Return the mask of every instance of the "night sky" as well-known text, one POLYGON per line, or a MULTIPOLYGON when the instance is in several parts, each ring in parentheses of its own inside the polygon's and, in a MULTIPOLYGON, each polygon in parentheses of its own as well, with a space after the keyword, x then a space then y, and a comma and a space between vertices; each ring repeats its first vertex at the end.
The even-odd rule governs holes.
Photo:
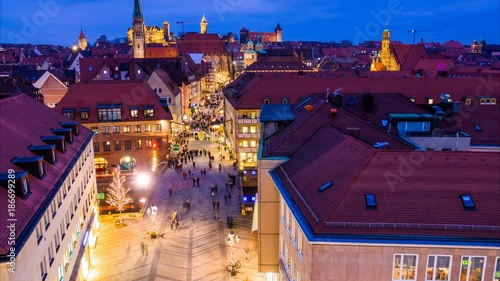
MULTIPOLYGON (((456 40, 468 45, 476 37, 479 41, 483 36, 487 43, 500 43, 500 0, 442 0, 438 1, 424 0, 342 1, 320 0, 210 0, 206 1, 194 0, 141 0, 146 25, 162 26, 163 21, 168 21, 171 25, 171 31, 177 33, 181 31, 181 25, 175 22, 185 20, 185 30, 199 32, 199 21, 204 13, 207 19, 209 33, 226 34, 230 32, 237 34, 244 25, 251 31, 273 31, 279 21, 283 29, 283 40, 288 41, 296 40, 311 41, 334 41, 351 40, 354 44, 367 40, 380 40, 382 31, 388 18, 391 31, 391 39, 411 43, 414 37, 407 30, 417 29, 416 40, 444 42, 450 40, 456 40)), ((17 0, 0 2, 0 43, 18 43, 51 44, 67 46, 76 43, 81 26, 90 44, 104 33, 109 39, 124 37, 132 22, 133 0, 17 0)))

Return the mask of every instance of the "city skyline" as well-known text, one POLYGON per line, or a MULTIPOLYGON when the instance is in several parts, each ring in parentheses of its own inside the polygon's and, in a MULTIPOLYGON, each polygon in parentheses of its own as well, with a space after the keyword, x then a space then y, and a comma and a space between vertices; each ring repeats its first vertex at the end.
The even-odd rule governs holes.
MULTIPOLYGON (((252 31, 273 31, 278 22, 283 28, 283 41, 322 41, 326 42, 348 40, 355 44, 368 40, 380 40, 382 31, 388 20, 393 40, 412 43, 414 35, 408 30, 418 30, 415 39, 418 43, 422 37, 426 42, 444 42, 450 40, 456 40, 466 45, 470 44, 475 37, 478 41, 483 37, 487 43, 500 43, 500 29, 492 23, 492 19, 497 19, 500 15, 500 4, 494 1, 482 0, 474 2, 462 1, 419 2, 411 0, 405 1, 391 0, 380 3, 369 2, 354 6, 348 2, 310 1, 288 1, 285 7, 283 2, 265 2, 261 0, 244 1, 240 0, 217 0, 201 3, 186 1, 174 4, 174 1, 142 0, 142 4, 145 24, 149 26, 161 26, 164 21, 169 21, 172 31, 177 35, 182 30, 178 21, 185 21, 185 32, 199 32, 199 21, 204 14, 208 21, 208 32, 222 35, 232 32, 238 36, 239 30, 244 26, 252 31)), ((133 0, 117 5, 117 1, 108 0, 94 1, 48 0, 35 3, 25 0, 15 2, 2 2, 0 21, 0 43, 17 43, 50 44, 68 46, 76 43, 81 27, 91 44, 104 33, 108 39, 125 38, 127 30, 132 24, 133 0)))

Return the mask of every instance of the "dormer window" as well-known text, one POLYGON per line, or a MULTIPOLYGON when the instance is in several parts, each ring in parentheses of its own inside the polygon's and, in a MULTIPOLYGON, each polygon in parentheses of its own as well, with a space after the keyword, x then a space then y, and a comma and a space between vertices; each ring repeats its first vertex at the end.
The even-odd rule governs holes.
POLYGON ((44 177, 45 173, 44 171, 43 160, 43 156, 36 156, 32 157, 18 157, 14 158, 11 162, 14 164, 27 171, 31 174, 35 176, 40 179, 44 177))
POLYGON ((28 149, 35 154, 41 156, 43 156, 44 160, 52 164, 56 163, 57 162, 55 150, 55 145, 47 145, 43 146, 30 146, 28 149))
POLYGON ((130 109, 130 117, 133 118, 138 118, 138 107, 136 106, 131 106, 130 109))
POLYGON ((83 120, 88 120, 89 118, 89 108, 81 108, 80 111, 80 119, 83 120))
POLYGON ((14 194, 26 200, 31 193, 31 190, 29 184, 29 179, 28 172, 24 171, 15 171, 11 169, 7 172, 0 173, 0 185, 7 189, 12 189, 12 181, 14 181, 14 194))
POLYGON ((72 131, 72 134, 76 136, 80 135, 79 134, 79 126, 78 128, 79 123, 77 122, 60 122, 59 125, 64 128, 73 130, 72 131))
POLYGON ((51 129, 51 132, 55 134, 56 135, 64 136, 66 142, 70 143, 74 142, 73 141, 72 129, 68 128, 63 128, 59 129, 51 129))
POLYGON ((62 112, 64 116, 72 120, 76 119, 75 118, 75 109, 63 109, 62 112))
POLYGON ((103 104, 101 105, 97 105, 98 115, 98 120, 101 121, 118 121, 122 119, 121 117, 121 113, 122 105, 120 104, 103 104))
POLYGON ((496 98, 492 97, 480 97, 479 100, 480 105, 496 105, 496 98))
POLYGON ((66 151, 64 139, 64 136, 45 136, 41 138, 41 140, 49 144, 54 144, 57 150, 63 153, 66 151))
POLYGON ((143 106, 143 114, 144 118, 153 118, 154 116, 154 106, 143 106))
POLYGON ((270 103, 270 99, 268 98, 264 98, 264 104, 269 104, 270 103))
POLYGON ((427 104, 433 104, 434 99, 431 97, 426 97, 426 100, 427 104))
POLYGON ((471 105, 472 102, 472 98, 470 97, 464 97, 464 104, 467 105, 471 105))
POLYGON ((416 98, 414 97, 409 97, 409 100, 414 103, 416 102, 416 98))
POLYGON ((288 98, 284 97, 282 99, 282 104, 288 104, 288 98))

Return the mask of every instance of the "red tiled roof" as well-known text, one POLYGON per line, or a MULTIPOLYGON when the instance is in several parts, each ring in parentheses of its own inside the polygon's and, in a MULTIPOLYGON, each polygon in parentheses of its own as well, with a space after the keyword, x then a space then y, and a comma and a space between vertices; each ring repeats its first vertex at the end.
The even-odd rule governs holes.
POLYGON ((341 93, 400 93, 407 97, 415 97, 417 105, 427 103, 426 97, 431 97, 437 102, 440 98, 440 94, 448 92, 455 101, 467 96, 491 96, 500 97, 500 75, 479 75, 470 77, 450 78, 446 77, 436 78, 422 78, 410 77, 404 72, 361 72, 359 76, 366 76, 362 78, 358 77, 355 71, 333 72, 319 72, 302 74, 296 73, 279 73, 275 72, 261 73, 245 73, 241 75, 226 88, 225 95, 228 101, 237 109, 260 109, 265 97, 269 97, 271 103, 281 103, 282 96, 287 96, 290 103, 298 102, 299 98, 314 93, 326 92, 327 87, 332 93, 336 88, 341 93), (239 92, 238 98, 233 98, 231 87, 239 92))
MULTIPOLYGON (((28 150, 29 145, 47 145, 40 137, 45 136, 54 136, 50 129, 57 128, 62 128, 58 123, 71 121, 62 115, 29 97, 23 94, 13 95, 14 96, 0 98, 0 130, 1 134, 0 141, 0 172, 7 172, 10 168, 18 172, 24 170, 10 162, 14 157, 31 157, 36 155, 28 150)), ((18 239, 27 239, 27 237, 20 237, 21 233, 28 231, 29 227, 34 227, 25 235, 29 236, 40 219, 45 209, 41 209, 46 199, 58 186, 58 182, 67 169, 72 169, 72 160, 80 155, 82 147, 90 143, 93 132, 80 125, 78 137, 74 135, 72 144, 66 143, 67 152, 63 153, 56 151, 57 162, 54 164, 44 163, 46 175, 42 180, 34 176, 29 176, 29 183, 32 193, 26 200, 16 197, 15 209, 17 238, 16 245, 17 250, 21 250, 17 245, 22 243, 18 239)), ((10 247, 7 243, 9 232, 5 230, 8 223, 8 211, 0 212, 0 256, 6 255, 10 247)), ((2 187, 0 191, 0 201, 6 209, 8 198, 7 189, 2 187)))
POLYGON ((499 190, 500 174, 500 153, 448 152, 382 151, 376 151, 358 142, 350 136, 341 141, 334 128, 322 127, 283 164, 272 171, 277 175, 308 224, 315 234, 388 235, 412 235, 469 237, 498 239, 498 230, 493 231, 482 228, 472 231, 471 226, 487 226, 500 227, 500 194, 499 190), (460 194, 471 194, 476 207, 475 211, 465 211, 460 198, 460 194), (364 194, 375 194, 377 205, 377 210, 366 209, 364 194), (321 193, 317 189, 330 181, 333 185, 321 193), (375 225, 369 227, 369 222, 375 225), (413 165, 407 163, 419 163, 413 165))
POLYGON ((168 109, 163 108, 157 96, 148 84, 142 81, 132 80, 128 81, 96 81, 89 83, 78 83, 73 85, 54 109, 61 114, 64 109, 76 109, 75 116, 76 120, 82 123, 93 123, 98 122, 97 109, 97 105, 107 105, 118 104, 122 105, 122 121, 160 120, 172 120, 172 115, 168 109), (136 118, 131 118, 130 113, 129 106, 154 106, 155 112, 153 118, 146 118, 141 114, 136 118), (88 107, 89 111, 89 120, 80 120, 79 109, 88 107))
POLYGON ((430 71, 449 71, 454 68, 454 64, 452 60, 450 59, 420 59, 415 67, 415 69, 419 70, 420 69, 430 71))
POLYGON ((243 70, 248 72, 257 71, 313 71, 313 69, 300 61, 277 62, 275 61, 261 61, 259 60, 250 65, 243 70))
MULTIPOLYGON (((386 142, 390 143, 390 149, 395 149, 404 150, 408 149, 413 150, 413 147, 403 141, 396 135, 386 133, 384 129, 375 123, 371 124, 348 112, 338 107, 336 117, 331 117, 330 111, 336 107, 325 101, 323 96, 315 94, 308 97, 298 104, 291 105, 292 111, 295 115, 296 119, 284 128, 264 140, 263 156, 267 157, 272 156, 288 156, 301 147, 308 139, 312 135, 323 126, 327 124, 336 129, 343 135, 349 134, 346 129, 350 127, 359 128, 359 140, 369 146, 371 146, 377 142, 386 142), (313 110, 309 111, 304 107, 307 105, 312 106, 313 110)), ((330 139, 324 139, 324 141, 330 141, 330 139)))
POLYGON ((177 85, 170 77, 168 73, 160 69, 158 69, 154 71, 162 81, 169 89, 171 93, 175 96, 179 95, 181 92, 180 88, 177 85))
POLYGON ((397 44, 391 43, 391 53, 395 56, 396 60, 400 65, 400 70, 413 70, 419 61, 419 60, 423 59, 428 58, 427 54, 423 45, 419 44, 397 44))
POLYGON ((202 34, 191 32, 189 32, 184 34, 179 43, 179 53, 202 53, 207 55, 210 54, 218 54, 222 55, 229 54, 227 50, 222 39, 216 34, 202 34))

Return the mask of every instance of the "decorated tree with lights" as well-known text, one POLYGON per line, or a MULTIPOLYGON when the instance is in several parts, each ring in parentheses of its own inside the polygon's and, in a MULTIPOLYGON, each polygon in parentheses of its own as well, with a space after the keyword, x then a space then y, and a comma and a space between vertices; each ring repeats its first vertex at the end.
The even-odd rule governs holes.
POLYGON ((121 215, 122 211, 123 211, 126 204, 133 202, 133 200, 128 194, 131 188, 125 188, 124 183, 126 178, 120 174, 120 168, 115 168, 113 175, 113 180, 110 186, 107 190, 108 194, 105 201, 110 205, 117 208, 121 215))

